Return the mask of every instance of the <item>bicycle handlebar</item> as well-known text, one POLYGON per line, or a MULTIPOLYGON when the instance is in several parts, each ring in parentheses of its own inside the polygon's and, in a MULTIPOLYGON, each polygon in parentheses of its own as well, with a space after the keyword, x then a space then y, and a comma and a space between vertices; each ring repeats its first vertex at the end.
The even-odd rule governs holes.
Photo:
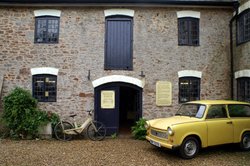
POLYGON ((87 110, 88 114, 91 116, 93 111, 94 110, 87 110))

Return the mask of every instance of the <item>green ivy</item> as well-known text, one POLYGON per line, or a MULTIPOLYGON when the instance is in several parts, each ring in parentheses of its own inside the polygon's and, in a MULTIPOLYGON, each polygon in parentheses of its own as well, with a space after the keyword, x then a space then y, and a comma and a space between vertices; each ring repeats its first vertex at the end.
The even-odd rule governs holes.
POLYGON ((48 121, 51 122, 52 128, 53 130, 55 126, 60 120, 59 116, 57 114, 50 112, 48 112, 47 115, 48 121))
POLYGON ((131 129, 132 129, 132 135, 133 135, 135 139, 144 140, 145 140, 146 134, 147 131, 145 127, 146 121, 146 119, 140 118, 136 123, 131 129))
POLYGON ((111 136, 112 139, 116 139, 117 137, 117 133, 113 133, 111 136))
POLYGON ((14 138, 22 138, 33 137, 31 138, 37 137, 38 131, 39 126, 43 125, 51 121, 53 122, 51 123, 57 123, 53 121, 58 118, 54 114, 50 115, 47 112, 39 110, 37 107, 37 100, 33 98, 30 92, 21 88, 17 87, 12 91, 11 92, 8 96, 4 97, 3 102, 4 109, 2 117, 2 120, 9 130, 9 135, 14 138))

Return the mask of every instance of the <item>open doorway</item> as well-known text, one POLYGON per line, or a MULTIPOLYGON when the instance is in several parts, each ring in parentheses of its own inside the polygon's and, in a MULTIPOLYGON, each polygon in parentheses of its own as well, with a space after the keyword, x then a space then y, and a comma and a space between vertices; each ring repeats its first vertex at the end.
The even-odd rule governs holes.
POLYGON ((119 118, 119 134, 130 134, 131 132, 131 128, 135 123, 138 119, 138 92, 137 90, 130 87, 122 86, 120 88, 120 99, 119 118))
POLYGON ((131 128, 140 117, 142 117, 142 88, 131 84, 120 82, 115 82, 111 83, 104 84, 95 88, 95 120, 102 122, 106 127, 107 131, 107 135, 111 135, 115 133, 118 134, 131 134, 131 128), (108 106, 107 108, 104 101, 108 102, 108 106), (104 94, 112 94, 108 96, 104 94), (110 104, 113 104, 111 108, 110 104), (112 98, 108 97, 111 96, 112 98))

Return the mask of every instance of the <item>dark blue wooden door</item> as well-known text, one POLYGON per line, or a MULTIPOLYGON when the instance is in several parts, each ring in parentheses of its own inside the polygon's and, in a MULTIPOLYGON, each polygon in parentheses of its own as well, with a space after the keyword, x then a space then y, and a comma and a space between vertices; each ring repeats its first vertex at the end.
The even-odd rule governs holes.
POLYGON ((133 33, 132 22, 132 18, 130 17, 113 17, 109 18, 106 18, 106 24, 105 45, 105 69, 115 69, 132 70, 132 42, 133 38, 132 31, 133 33))
POLYGON ((115 86, 101 86, 103 87, 96 88, 95 91, 95 119, 105 124, 107 131, 107 135, 112 135, 110 134, 118 133, 119 127, 119 91, 119 87, 115 86), (115 104, 114 108, 110 109, 111 108, 102 108, 101 105, 101 95, 102 91, 113 91, 115 94, 115 104))

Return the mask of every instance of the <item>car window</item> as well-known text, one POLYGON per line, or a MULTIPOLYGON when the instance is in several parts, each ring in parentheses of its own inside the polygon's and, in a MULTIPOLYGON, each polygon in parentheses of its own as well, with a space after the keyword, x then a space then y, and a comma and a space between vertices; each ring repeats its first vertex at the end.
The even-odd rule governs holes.
POLYGON ((178 116, 186 116, 198 118, 202 118, 204 113, 206 109, 206 106, 205 105, 195 104, 183 104, 180 108, 175 115, 178 116))
POLYGON ((196 118, 202 118, 206 108, 204 105, 200 105, 200 106, 196 115, 196 118))
POLYGON ((235 104, 233 105, 229 105, 228 108, 230 117, 250 117, 250 106, 246 105, 235 104))
POLYGON ((208 111, 206 119, 222 118, 227 118, 227 113, 224 105, 214 105, 210 106, 208 111))

